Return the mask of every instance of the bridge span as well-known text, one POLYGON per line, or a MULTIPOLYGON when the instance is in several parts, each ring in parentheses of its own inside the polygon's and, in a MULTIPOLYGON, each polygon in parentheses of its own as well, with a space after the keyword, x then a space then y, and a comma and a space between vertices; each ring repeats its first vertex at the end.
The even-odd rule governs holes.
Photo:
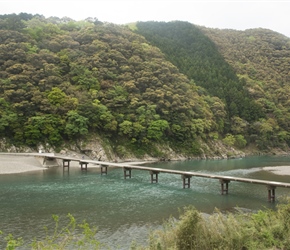
POLYGON ((229 188, 229 183, 234 181, 238 182, 242 182, 252 184, 257 184, 266 186, 268 197, 268 202, 274 202, 276 197, 275 190, 277 187, 290 188, 290 183, 263 180, 220 175, 188 171, 173 170, 157 168, 150 167, 144 166, 139 166, 147 162, 140 162, 137 166, 135 162, 119 163, 107 162, 95 160, 56 155, 48 153, 0 153, 0 155, 3 154, 16 155, 14 156, 21 155, 43 157, 43 164, 47 161, 55 159, 62 161, 62 166, 64 170, 70 168, 70 162, 73 161, 79 162, 80 169, 86 171, 88 167, 88 164, 99 165, 101 174, 108 174, 108 167, 113 167, 122 168, 124 173, 124 178, 132 178, 132 170, 139 170, 148 171, 151 177, 151 183, 158 183, 158 175, 161 173, 173 174, 180 175, 183 182, 183 188, 190 188, 190 181, 192 177, 210 178, 219 180, 221 189, 221 195, 228 194, 229 188))

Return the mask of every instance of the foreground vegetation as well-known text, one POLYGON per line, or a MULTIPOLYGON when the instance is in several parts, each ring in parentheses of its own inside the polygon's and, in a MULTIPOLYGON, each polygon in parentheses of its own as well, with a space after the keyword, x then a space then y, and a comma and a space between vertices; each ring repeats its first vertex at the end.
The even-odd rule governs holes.
POLYGON ((100 249, 101 243, 95 239, 97 229, 93 227, 90 227, 88 223, 84 222, 80 224, 77 224, 75 218, 70 214, 67 215, 68 221, 67 225, 60 227, 60 218, 55 215, 52 216, 55 223, 55 226, 52 232, 47 228, 43 227, 46 233, 46 237, 42 240, 32 239, 32 243, 25 245, 21 237, 16 239, 12 234, 4 235, 0 230, 0 246, 5 244, 1 244, 6 241, 6 250, 11 250, 18 249, 18 247, 35 250, 50 250, 73 249, 100 249))
POLYGON ((185 208, 178 221, 171 219, 165 224, 163 230, 152 232, 149 242, 149 247, 143 248, 153 250, 169 249, 173 250, 206 249, 244 249, 242 250, 250 249, 254 250, 261 249, 290 249, 290 204, 288 200, 288 203, 278 205, 276 211, 271 210, 259 211, 256 213, 230 213, 224 214, 218 211, 208 217, 204 216, 194 208, 185 208))
MULTIPOLYGON (((206 216, 202 214, 192 207, 185 208, 181 213, 179 220, 172 218, 165 223, 162 230, 157 230, 151 233, 147 247, 138 246, 135 242, 131 246, 131 250, 166 250, 223 249, 260 250, 271 249, 290 249, 290 200, 288 197, 285 202, 278 204, 276 210, 261 210, 255 213, 243 213, 241 212, 224 214, 217 210, 212 215, 206 216)), ((55 223, 55 228, 52 235, 48 234, 43 241, 35 240, 25 249, 109 249, 95 239, 96 229, 91 227, 86 223, 77 225, 74 218, 68 214, 69 221, 68 225, 59 229, 59 217, 53 216, 55 223), (77 229, 81 229, 81 233, 77 233, 77 229)), ((6 250, 13 250, 23 245, 22 239, 15 239, 10 235, 1 238, 1 231, 0 234, 0 243, 7 241, 6 250)))

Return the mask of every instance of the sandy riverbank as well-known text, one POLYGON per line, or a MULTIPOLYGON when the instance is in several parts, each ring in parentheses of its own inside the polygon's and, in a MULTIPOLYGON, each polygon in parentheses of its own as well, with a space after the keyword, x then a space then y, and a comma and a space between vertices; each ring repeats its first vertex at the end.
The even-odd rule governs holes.
POLYGON ((290 175, 290 166, 274 166, 272 167, 264 167, 263 170, 268 171, 270 171, 275 174, 280 175, 290 175))
MULTIPOLYGON (((32 155, 19 155, 21 154, 16 155, 0 154, 0 174, 10 174, 27 172, 32 171, 43 171, 50 167, 54 167, 58 164, 61 166, 61 162, 57 163, 56 161, 51 162, 47 161, 46 161, 44 166, 43 164, 43 159, 40 155, 36 156, 32 155)), ((70 163, 70 167, 80 168, 79 162, 75 161, 71 161, 70 163)), ((149 163, 144 161, 145 162, 126 162, 126 164, 143 165, 141 164, 149 163)), ((98 168, 101 167, 97 164, 90 163, 88 168, 98 168)), ((82 156, 76 156, 81 159, 82 156)))
POLYGON ((0 155, 0 174, 9 174, 26 172, 31 171, 42 171, 46 169, 41 163, 40 159, 36 157, 32 156, 24 156, 4 155, 0 155))

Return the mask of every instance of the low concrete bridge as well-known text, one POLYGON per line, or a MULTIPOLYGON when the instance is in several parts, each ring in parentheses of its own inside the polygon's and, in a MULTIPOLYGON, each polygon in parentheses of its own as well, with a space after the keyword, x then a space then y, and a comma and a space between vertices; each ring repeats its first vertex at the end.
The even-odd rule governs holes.
MULTIPOLYGON (((61 160, 63 169, 69 169, 71 160, 72 161, 80 162, 79 163, 81 170, 87 170, 89 164, 100 165, 100 171, 102 175, 108 173, 108 167, 112 167, 123 168, 124 178, 132 178, 132 169, 139 170, 148 171, 151 177, 151 183, 158 183, 158 175, 161 173, 175 174, 180 175, 183 182, 183 188, 190 188, 190 179, 193 177, 198 177, 215 179, 219 180, 221 188, 221 195, 228 194, 229 188, 229 184, 231 181, 242 182, 252 184, 258 184, 266 186, 268 195, 268 202, 275 202, 275 190, 277 187, 290 188, 290 183, 279 182, 263 180, 247 178, 236 177, 202 173, 198 172, 184 171, 176 170, 172 170, 157 168, 135 165, 133 164, 137 164, 133 162, 127 163, 116 163, 100 161, 76 158, 73 157, 59 156, 52 154, 41 153, 37 154, 30 154, 21 153, 13 155, 22 155, 43 157, 44 164, 48 160, 55 160, 53 159, 61 160)), ((0 154, 6 154, 5 152, 0 154)))

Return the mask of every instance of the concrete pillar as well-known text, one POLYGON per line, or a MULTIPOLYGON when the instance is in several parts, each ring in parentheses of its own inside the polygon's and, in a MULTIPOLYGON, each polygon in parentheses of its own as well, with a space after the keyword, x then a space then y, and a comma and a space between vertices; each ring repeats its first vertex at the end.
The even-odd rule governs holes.
POLYGON ((221 193, 222 195, 227 194, 228 194, 228 183, 230 183, 230 180, 220 179, 219 182, 220 180, 221 188, 221 193))
POLYGON ((107 172, 108 166, 100 165, 101 173, 101 175, 106 174, 107 176, 107 172))
POLYGON ((181 177, 183 180, 183 189, 187 188, 185 187, 190 188, 190 180, 192 176, 186 175, 181 175, 181 177))
POLYGON ((67 159, 63 159, 63 168, 67 168, 65 167, 69 168, 70 166, 70 161, 72 160, 67 159))
POLYGON ((160 172, 159 171, 155 171, 151 170, 150 172, 151 178, 151 183, 158 183, 158 175, 160 172))
POLYGON ((268 192, 268 201, 271 202, 275 202, 275 192, 276 186, 269 185, 267 186, 268 192))
POLYGON ((132 169, 127 167, 123 167, 124 175, 125 180, 127 177, 131 178, 131 171, 132 169))
POLYGON ((79 163, 81 167, 81 170, 86 170, 87 172, 87 167, 88 163, 86 162, 84 162, 80 161, 79 163))

